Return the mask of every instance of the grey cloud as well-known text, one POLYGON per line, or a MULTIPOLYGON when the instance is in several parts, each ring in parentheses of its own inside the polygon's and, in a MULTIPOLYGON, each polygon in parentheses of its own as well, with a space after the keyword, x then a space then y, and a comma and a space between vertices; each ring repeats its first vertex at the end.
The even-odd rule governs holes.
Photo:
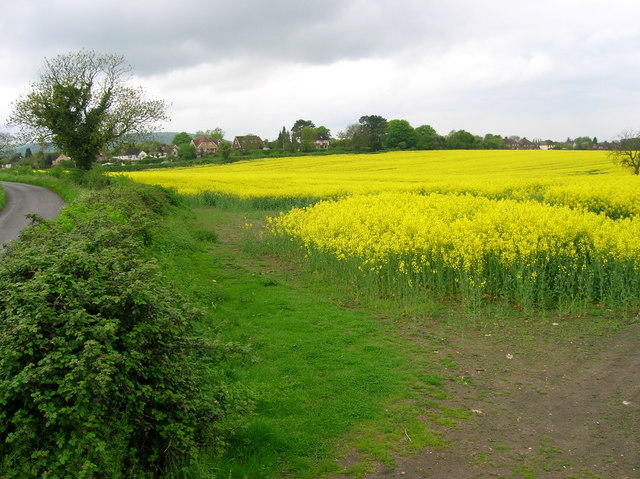
MULTIPOLYGON (((279 99, 279 105, 290 98, 305 98, 306 108, 326 115, 328 124, 339 125, 352 113, 351 123, 363 114, 381 114, 394 118, 409 114, 415 123, 431 123, 430 114, 450 118, 454 127, 463 128, 466 118, 482 117, 482 111, 500 111, 510 127, 517 116, 538 115, 544 125, 544 117, 566 118, 567 112, 576 112, 576 124, 589 114, 595 117, 607 111, 632 111, 624 106, 638 99, 637 79, 640 74, 640 56, 636 47, 640 41, 637 25, 640 3, 630 0, 539 0, 535 5, 519 0, 328 0, 319 3, 296 0, 184 0, 175 3, 162 0, 33 0, 4 4, 0 25, 4 40, 0 48, 3 70, 0 88, 10 91, 33 80, 43 58, 84 48, 106 53, 122 53, 135 68, 134 73, 165 89, 159 94, 189 99, 195 89, 213 105, 234 105, 248 92, 260 91, 260 99, 275 95, 280 75, 298 76, 287 83, 287 91, 279 99), (329 78, 337 99, 332 105, 308 100, 309 91, 324 89, 329 78), (374 67, 363 70, 338 68, 341 60, 375 62, 395 74, 387 75, 374 67), (347 71, 354 81, 340 82, 335 76, 347 71), (299 74, 311 65, 314 75, 299 74)), ((251 105, 257 117, 281 112, 260 111, 260 105, 251 105)), ((231 117, 237 113, 232 106, 219 115, 231 117)), ((628 127, 635 116, 616 119, 628 127)), ((291 115, 300 107, 294 99, 291 115)), ((183 108, 177 99, 176 110, 183 108)))
MULTIPOLYGON (((120 0, 105 2, 69 1, 56 4, 42 0, 32 3, 33 21, 26 30, 23 23, 5 25, 16 42, 17 50, 34 51, 42 57, 83 47, 100 51, 124 53, 141 74, 154 73, 168 69, 185 67, 203 62, 214 62, 239 56, 302 63, 321 64, 382 54, 429 35, 435 38, 442 36, 446 22, 439 21, 442 11, 425 3, 408 0, 383 1, 331 0, 323 2, 302 2, 298 0, 275 0, 268 2, 253 0, 222 1, 190 0, 179 2, 127 2, 120 0)), ((21 12, 14 10, 16 17, 21 12)))

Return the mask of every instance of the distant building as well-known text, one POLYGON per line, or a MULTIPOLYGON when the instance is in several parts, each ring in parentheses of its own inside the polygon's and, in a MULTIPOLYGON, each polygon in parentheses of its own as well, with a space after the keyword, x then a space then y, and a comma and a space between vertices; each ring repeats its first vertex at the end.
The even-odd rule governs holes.
POLYGON ((160 144, 154 152, 150 155, 160 159, 171 158, 177 156, 178 146, 172 145, 160 144))
POLYGON ((259 137, 255 135, 247 135, 243 136, 236 136, 233 142, 233 147, 242 151, 246 151, 260 149, 264 149, 264 144, 263 140, 259 137))
POLYGON ((525 138, 518 139, 508 138, 504 139, 505 144, 508 149, 521 150, 528 150, 539 149, 538 145, 530 141, 525 138))
POLYGON ((56 166, 61 164, 63 162, 71 160, 71 158, 63 154, 61 154, 52 162, 52 166, 56 166))
POLYGON ((195 147, 196 153, 199 156, 216 154, 220 144, 224 140, 220 139, 214 139, 204 136, 200 136, 192 139, 191 144, 195 147))
POLYGON ((538 149, 538 146, 534 143, 530 141, 525 138, 522 138, 516 142, 516 149, 521 150, 529 150, 538 149))
POLYGON ((137 149, 128 149, 122 154, 112 158, 123 161, 136 161, 141 160, 147 157, 148 155, 147 153, 141 150, 137 149))

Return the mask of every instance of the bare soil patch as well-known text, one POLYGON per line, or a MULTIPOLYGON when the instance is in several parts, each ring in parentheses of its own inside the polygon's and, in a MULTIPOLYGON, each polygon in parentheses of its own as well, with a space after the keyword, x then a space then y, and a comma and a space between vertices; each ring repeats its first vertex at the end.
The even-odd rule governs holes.
MULTIPOLYGON (((476 327, 450 329, 444 326, 435 333, 446 339, 442 348, 432 349, 431 354, 445 358, 452 396, 447 406, 467 408, 473 415, 454 428, 441 429, 450 446, 443 449, 429 449, 407 456, 398 455, 393 469, 378 466, 376 471, 366 474, 366 478, 572 478, 632 479, 640 477, 640 431, 638 417, 640 410, 640 324, 631 324, 615 332, 605 334, 588 329, 588 322, 603 319, 581 318, 579 322, 531 324, 513 334, 507 329, 494 328, 492 332, 476 327)), ((418 339, 420 332, 414 329, 411 335, 418 339)))

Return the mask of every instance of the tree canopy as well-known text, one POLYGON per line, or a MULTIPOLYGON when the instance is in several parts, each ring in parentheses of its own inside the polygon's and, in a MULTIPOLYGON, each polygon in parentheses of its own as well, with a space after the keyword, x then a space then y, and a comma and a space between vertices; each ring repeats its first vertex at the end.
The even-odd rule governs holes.
POLYGON ((446 147, 450 149, 473 149, 477 147, 476 137, 472 134, 464 130, 460 130, 456 131, 452 131, 446 139, 446 147))
POLYGON ((367 115, 360 117, 359 122, 363 127, 367 137, 368 142, 368 146, 371 150, 376 151, 382 148, 385 136, 387 132, 387 120, 379 115, 367 115))
POLYGON ((106 146, 113 146, 130 135, 139 135, 149 133, 156 122, 168 119, 166 112, 167 106, 163 100, 145 99, 143 88, 127 86, 132 68, 121 55, 109 54, 104 55, 91 51, 82 50, 77 52, 58 56, 51 60, 45 59, 44 67, 37 82, 33 83, 29 92, 13 104, 13 111, 9 119, 10 125, 20 127, 24 141, 36 141, 42 144, 51 143, 76 162, 77 167, 89 170, 98 155, 106 146))
POLYGON ((14 145, 15 141, 11 134, 4 132, 0 132, 0 158, 8 155, 13 152, 14 145))
POLYGON ((618 139, 610 153, 610 155, 613 161, 621 166, 631 168, 635 175, 640 175, 640 131, 626 130, 619 135, 618 139))
POLYGON ((177 134, 173 137, 172 144, 178 146, 179 146, 186 143, 190 143, 192 139, 191 135, 185 132, 181 132, 177 134))
POLYGON ((407 120, 390 120, 387 124, 387 131, 384 142, 384 146, 387 148, 396 148, 400 149, 415 148, 417 144, 418 138, 416 131, 407 120))

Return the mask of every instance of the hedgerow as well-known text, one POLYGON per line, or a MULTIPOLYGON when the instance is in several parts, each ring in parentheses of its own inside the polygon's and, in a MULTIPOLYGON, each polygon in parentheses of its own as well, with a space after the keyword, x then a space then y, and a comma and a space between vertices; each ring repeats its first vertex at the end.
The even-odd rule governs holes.
POLYGON ((187 463, 200 443, 215 440, 216 424, 231 406, 225 394, 225 384, 208 385, 206 394, 199 384, 196 353, 206 351, 205 345, 191 336, 191 324, 197 313, 178 297, 146 252, 157 218, 171 207, 172 197, 158 188, 116 185, 72 203, 54 223, 33 217, 35 224, 1 252, 0 261, 0 477, 13 478, 81 478, 158 477, 168 463, 187 463))

